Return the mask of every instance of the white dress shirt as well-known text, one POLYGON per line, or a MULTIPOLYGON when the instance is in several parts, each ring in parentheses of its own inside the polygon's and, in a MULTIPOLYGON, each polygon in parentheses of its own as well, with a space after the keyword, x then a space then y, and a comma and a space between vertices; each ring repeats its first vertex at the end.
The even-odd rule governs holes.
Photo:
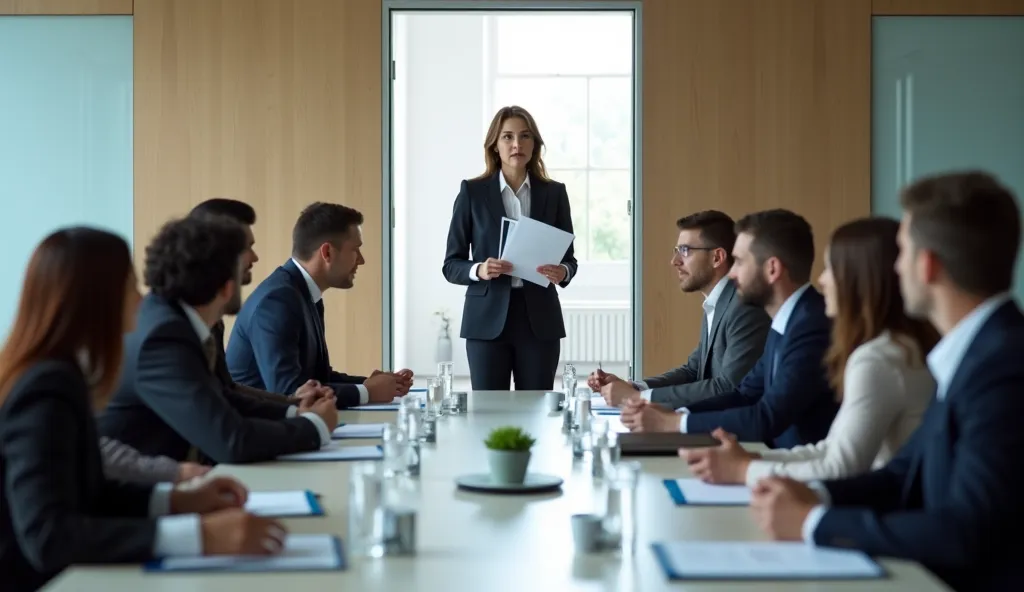
MULTIPOLYGON (((312 302, 315 304, 322 299, 322 292, 319 287, 310 275, 304 268, 300 262, 293 258, 292 262, 299 270, 305 281, 311 297, 312 302)), ((361 384, 355 384, 359 393, 361 405, 365 405, 369 400, 368 388, 361 384)))
MULTIPOLYGON (((504 176, 503 172, 499 172, 499 186, 504 209, 508 218, 514 220, 518 220, 522 217, 530 217, 531 207, 531 181, 528 173, 523 183, 517 191, 513 190, 504 176)), ((480 279, 477 274, 478 268, 482 263, 475 263, 470 269, 469 276, 472 281, 479 281, 480 279)), ((523 284, 522 278, 511 277, 511 288, 521 288, 523 284)), ((566 271, 566 279, 571 279, 569 266, 562 264, 566 271)))
MULTIPOLYGON (((1010 300, 1013 296, 1004 293, 989 298, 958 322, 956 326, 943 337, 927 356, 927 365, 936 383, 936 398, 940 401, 944 400, 951 382, 971 344, 984 324, 998 308, 1010 300)), ((810 511, 802 526, 803 540, 814 545, 814 533, 831 502, 827 489, 819 480, 807 484, 817 495, 821 503, 810 511)))
MULTIPOLYGON (((715 315, 716 306, 729 280, 728 277, 722 277, 715 285, 705 298, 702 305, 703 310, 706 318, 707 330, 707 338, 710 339, 712 326, 715 315)), ((653 389, 650 388, 645 381, 635 381, 633 384, 636 389, 640 391, 641 398, 650 401, 653 389)))
POLYGON ((834 479, 860 474, 885 465, 919 425, 935 390, 935 383, 916 344, 906 338, 896 339, 887 331, 879 336, 858 346, 848 358, 843 375, 843 397, 840 407, 825 439, 817 443, 784 450, 769 450, 761 454, 761 459, 751 461, 746 474, 746 483, 752 487, 762 478, 775 475, 788 477, 803 481, 834 479))
MULTIPOLYGON (((777 332, 780 336, 785 334, 788 323, 797 303, 806 290, 810 287, 809 283, 803 285, 795 291, 785 300, 776 313, 772 320, 771 330, 777 332)), ((685 407, 677 410, 682 413, 679 429, 681 433, 687 433, 687 428, 688 412, 685 407)), ((774 372, 774 368, 768 370, 774 372)))

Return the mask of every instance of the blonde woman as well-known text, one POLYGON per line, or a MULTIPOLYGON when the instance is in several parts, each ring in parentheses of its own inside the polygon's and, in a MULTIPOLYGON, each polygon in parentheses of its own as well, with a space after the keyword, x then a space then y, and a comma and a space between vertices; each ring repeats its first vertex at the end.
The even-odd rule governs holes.
POLYGON ((566 288, 576 272, 577 264, 571 244, 559 264, 543 265, 536 269, 552 283, 544 287, 507 275, 512 269, 511 263, 498 258, 503 216, 515 220, 527 217, 572 233, 570 206, 565 185, 548 178, 542 156, 544 142, 533 117, 522 107, 512 106, 499 109, 491 122, 484 143, 485 172, 478 177, 463 181, 454 205, 442 272, 449 283, 467 286, 460 337, 465 338, 473 390, 509 390, 512 376, 517 390, 546 390, 552 388, 560 351, 560 340, 566 335, 556 285, 566 288))

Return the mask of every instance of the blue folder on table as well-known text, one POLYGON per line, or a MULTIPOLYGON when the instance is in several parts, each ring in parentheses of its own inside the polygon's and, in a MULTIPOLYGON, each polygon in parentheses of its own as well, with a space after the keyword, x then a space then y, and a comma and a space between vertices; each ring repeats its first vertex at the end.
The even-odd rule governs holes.
POLYGON ((676 505, 707 506, 749 506, 751 499, 751 491, 746 485, 716 485, 704 483, 698 479, 666 479, 662 482, 676 505))
POLYGON ((670 580, 764 581, 779 580, 844 580, 881 579, 887 575, 882 566, 861 551, 812 546, 804 542, 728 541, 674 541, 651 544, 657 562, 670 580))
POLYGON ((328 445, 318 450, 306 452, 289 454, 278 456, 276 460, 294 462, 352 461, 369 460, 383 460, 383 450, 381 446, 343 446, 339 440, 334 440, 328 445))
POLYGON ((308 571, 343 571, 346 567, 341 540, 337 536, 325 534, 304 535, 300 534, 293 534, 286 537, 284 548, 280 554, 271 556, 211 556, 189 557, 168 557, 145 563, 142 568, 148 572, 207 572, 240 573, 308 571))

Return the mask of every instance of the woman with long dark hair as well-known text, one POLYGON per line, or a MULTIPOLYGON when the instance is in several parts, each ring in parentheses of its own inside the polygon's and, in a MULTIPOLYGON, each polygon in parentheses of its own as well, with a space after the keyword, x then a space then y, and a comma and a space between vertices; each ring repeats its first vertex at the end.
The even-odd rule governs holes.
POLYGON ((899 223, 892 219, 877 217, 854 220, 835 230, 826 251, 825 268, 819 280, 826 303, 826 313, 833 321, 831 346, 824 361, 841 406, 825 439, 815 444, 757 454, 743 450, 732 435, 719 430, 714 435, 724 443, 720 448, 680 452, 695 475, 710 483, 744 483, 752 485, 765 476, 778 475, 805 481, 841 478, 856 475, 885 464, 918 427, 936 387, 924 358, 938 340, 938 333, 930 323, 913 319, 906 314, 894 266, 898 255, 896 239, 899 223))
POLYGON ((552 388, 560 352, 560 341, 565 335, 561 306, 555 286, 567 287, 578 267, 571 244, 559 264, 542 265, 536 270, 551 283, 545 287, 510 276, 512 264, 499 258, 503 216, 515 220, 527 217, 573 233, 570 205, 565 185, 549 178, 542 157, 543 141, 533 117, 522 107, 512 106, 500 109, 493 118, 484 141, 485 172, 475 179, 463 181, 454 205, 442 273, 450 283, 467 286, 462 322, 461 337, 465 338, 473 390, 509 390, 511 376, 517 390, 547 390, 552 388))
POLYGON ((246 489, 231 478, 215 478, 192 490, 173 490, 171 484, 143 486, 109 481, 104 475, 94 413, 105 405, 117 382, 121 365, 123 334, 132 329, 140 299, 128 245, 123 239, 104 231, 87 228, 67 228, 47 236, 35 250, 27 268, 16 317, 0 356, 0 574, 4 591, 36 590, 69 565, 80 563, 138 562, 167 555, 267 553, 280 549, 284 531, 279 524, 244 513, 246 489), (180 516, 156 517, 170 512, 180 516))

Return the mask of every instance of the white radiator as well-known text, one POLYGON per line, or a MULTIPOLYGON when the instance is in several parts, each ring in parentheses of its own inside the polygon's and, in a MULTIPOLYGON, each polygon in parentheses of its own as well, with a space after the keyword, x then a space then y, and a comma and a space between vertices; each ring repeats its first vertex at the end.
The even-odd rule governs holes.
POLYGON ((563 314, 567 336, 561 342, 560 363, 580 363, 627 364, 631 358, 632 340, 631 312, 628 306, 615 303, 582 305, 563 306, 563 314))

